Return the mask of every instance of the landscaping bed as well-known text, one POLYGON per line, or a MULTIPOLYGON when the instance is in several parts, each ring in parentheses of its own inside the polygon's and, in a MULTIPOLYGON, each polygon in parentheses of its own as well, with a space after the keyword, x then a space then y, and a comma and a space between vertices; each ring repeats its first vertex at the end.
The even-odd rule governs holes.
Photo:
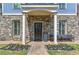
POLYGON ((17 44, 10 44, 6 45, 0 45, 0 55, 26 55, 28 53, 28 49, 31 47, 29 45, 25 45, 17 44))
POLYGON ((50 45, 46 45, 46 49, 47 48, 49 54, 52 55, 75 55, 79 54, 79 44, 60 44, 54 45, 56 44, 52 45, 48 44, 50 45))

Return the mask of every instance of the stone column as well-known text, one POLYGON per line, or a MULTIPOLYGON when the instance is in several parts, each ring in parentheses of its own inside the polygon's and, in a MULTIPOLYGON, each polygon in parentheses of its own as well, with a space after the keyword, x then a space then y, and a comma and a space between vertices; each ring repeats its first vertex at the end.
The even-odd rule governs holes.
POLYGON ((26 21, 25 17, 25 13, 23 13, 22 25, 22 44, 25 45, 25 19, 26 21))
POLYGON ((57 15, 55 13, 54 18, 54 43, 57 44, 57 15))

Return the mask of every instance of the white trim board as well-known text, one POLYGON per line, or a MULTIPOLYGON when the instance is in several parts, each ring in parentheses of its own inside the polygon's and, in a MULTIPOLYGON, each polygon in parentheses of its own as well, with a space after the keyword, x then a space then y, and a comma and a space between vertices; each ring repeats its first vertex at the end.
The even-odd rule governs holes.
POLYGON ((77 3, 75 6, 75 12, 77 15, 77 3))
POLYGON ((22 7, 58 7, 58 5, 22 5, 22 7))
MULTIPOLYGON (((2 13, 2 15, 22 15, 22 13, 2 13)), ((56 14, 59 15, 78 15, 75 13, 73 14, 56 14)))
POLYGON ((22 15, 22 13, 2 13, 2 15, 22 15))
POLYGON ((59 15, 78 15, 75 13, 73 14, 56 14, 59 15))

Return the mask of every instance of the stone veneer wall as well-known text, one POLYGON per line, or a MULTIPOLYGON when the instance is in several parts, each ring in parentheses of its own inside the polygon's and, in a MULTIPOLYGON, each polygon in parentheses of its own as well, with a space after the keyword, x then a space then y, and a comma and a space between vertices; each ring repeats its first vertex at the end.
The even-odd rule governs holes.
MULTIPOLYGON (((0 40, 9 40, 17 38, 15 39, 17 39, 21 37, 21 35, 19 36, 13 36, 13 34, 12 31, 13 33, 12 26, 12 20, 20 20, 20 21, 22 25, 22 16, 7 16, 9 15, 5 16, 0 15, 0 40)), ((21 33, 22 33, 22 32, 21 31, 21 33)))
MULTIPOLYGON (((20 40, 22 37, 22 16, 17 16, 19 15, 11 16, 13 15, 9 16, 9 15, 4 16, 0 15, 0 40, 12 40, 12 39, 16 40, 20 40), (20 22, 21 26, 21 31, 20 29, 21 33, 21 34, 17 36, 14 36, 13 33, 12 24, 12 20, 20 20, 21 24, 20 22)), ((33 23, 37 21, 43 21, 43 36, 44 36, 45 31, 48 35, 49 34, 52 33, 53 35, 53 23, 52 25, 53 22, 52 21, 54 20, 50 19, 50 21, 47 21, 43 19, 42 20, 40 19, 36 20, 38 19, 33 20, 35 19, 31 20, 30 18, 30 21, 28 21, 29 28, 30 38, 31 39, 33 40, 34 38, 34 34, 33 30, 34 32, 33 27, 33 23), (51 26, 51 30, 50 28, 51 26)), ((27 25, 26 24, 26 26, 27 26, 27 25)), ((44 38, 45 37, 43 37, 43 38, 44 38)))
POLYGON ((58 18, 58 20, 67 20, 67 34, 73 35, 74 39, 72 40, 77 41, 79 41, 79 16, 73 15, 59 15, 58 18))
MULTIPOLYGON (((22 35, 22 16, 4 16, 0 15, 0 41, 2 38, 2 40, 6 39, 4 40, 17 39, 21 39, 22 35), (12 31, 12 20, 20 20, 21 24, 21 35, 17 36, 13 36, 12 31)), ((67 34, 70 34, 74 36, 74 41, 79 41, 79 16, 73 15, 59 15, 57 16, 58 20, 67 20, 67 34)), ((54 30, 53 31, 54 25, 53 26, 54 22, 53 24, 54 21, 52 16, 52 19, 50 21, 49 20, 47 24, 44 20, 44 24, 43 22, 44 26, 43 24, 44 29, 43 27, 43 32, 47 32, 46 31, 49 33, 47 34, 53 34, 54 30), (47 29, 48 30, 46 30, 46 29, 47 29)), ((31 39, 33 39, 34 38, 33 33, 33 22, 36 20, 31 20, 29 23, 29 30, 31 35, 31 39)), ((39 21, 38 19, 37 21, 39 21)), ((41 20, 40 19, 40 21, 41 21, 41 20)))

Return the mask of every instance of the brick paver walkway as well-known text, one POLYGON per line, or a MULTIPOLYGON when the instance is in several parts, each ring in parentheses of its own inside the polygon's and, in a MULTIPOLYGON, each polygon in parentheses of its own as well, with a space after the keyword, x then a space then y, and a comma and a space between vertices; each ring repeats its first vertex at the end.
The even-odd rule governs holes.
POLYGON ((28 55, 48 55, 47 51, 43 42, 33 42, 30 49, 28 53, 28 55))

